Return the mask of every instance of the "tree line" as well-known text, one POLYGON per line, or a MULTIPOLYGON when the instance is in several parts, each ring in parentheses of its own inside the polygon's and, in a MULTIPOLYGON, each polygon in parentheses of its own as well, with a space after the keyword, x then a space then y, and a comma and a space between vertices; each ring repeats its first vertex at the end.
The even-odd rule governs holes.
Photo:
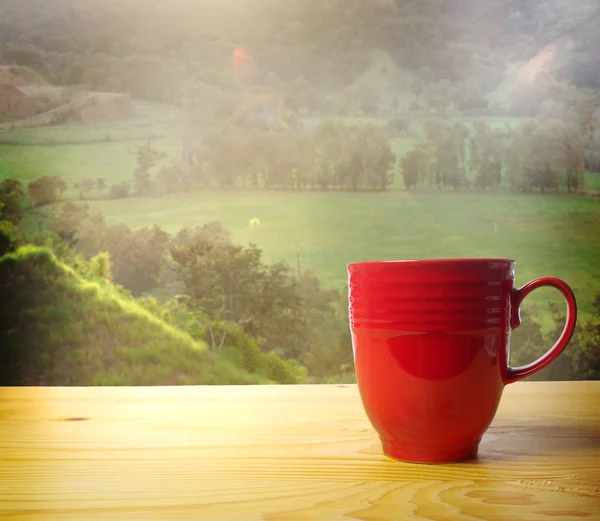
POLYGON ((338 190, 347 191, 370 190, 385 191, 394 183, 396 159, 385 131, 374 125, 349 125, 328 121, 320 124, 313 132, 289 129, 278 132, 233 127, 222 133, 212 133, 204 137, 195 151, 191 174, 202 186, 217 186, 221 188, 248 188, 307 190, 338 190))
POLYGON ((544 123, 529 121, 516 128, 495 129, 484 121, 474 121, 472 132, 465 123, 447 124, 438 120, 426 121, 424 136, 399 162, 405 188, 411 189, 421 185, 455 189, 470 188, 481 190, 498 188, 503 185, 515 192, 557 191, 564 186, 570 193, 583 189, 585 169, 585 149, 583 137, 576 126, 560 122, 544 123))
MULTIPOLYGON (((109 186, 105 178, 78 180, 71 185, 81 200, 87 199, 94 190, 101 198, 118 199, 134 196, 162 196, 177 192, 215 188, 222 189, 385 191, 395 186, 396 178, 400 176, 406 189, 422 188, 483 190, 505 188, 515 192, 555 192, 565 188, 569 193, 583 190, 585 171, 597 167, 598 149, 590 144, 577 125, 565 122, 529 120, 516 127, 495 128, 484 120, 476 120, 471 123, 450 123, 437 119, 425 120, 421 134, 410 132, 416 138, 410 150, 398 158, 391 147, 391 138, 408 132, 408 123, 396 117, 387 127, 326 121, 312 129, 287 127, 265 128, 232 126, 205 134, 194 143, 183 143, 183 159, 164 164, 164 155, 155 149, 152 138, 134 150, 137 165, 129 179, 109 186)), ((69 187, 59 176, 45 175, 29 183, 27 190, 33 205, 41 206, 61 200, 69 187)))

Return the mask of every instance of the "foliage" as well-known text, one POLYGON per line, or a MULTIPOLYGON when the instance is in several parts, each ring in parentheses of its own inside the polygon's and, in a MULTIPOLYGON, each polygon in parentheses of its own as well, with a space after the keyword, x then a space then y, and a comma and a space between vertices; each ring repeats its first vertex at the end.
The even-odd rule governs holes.
POLYGON ((77 227, 73 230, 76 249, 88 258, 103 252, 110 254, 112 276, 115 283, 123 286, 129 290, 135 295, 140 295, 155 288, 158 284, 167 250, 168 234, 158 226, 146 227, 136 230, 132 230, 126 225, 107 225, 101 215, 97 214, 79 222, 77 227))
POLYGON ((572 126, 555 121, 552 125, 539 126, 534 123, 530 123, 517 130, 513 130, 509 137, 510 141, 506 151, 506 158, 508 174, 508 181, 512 190, 530 192, 534 189, 557 191, 560 186, 566 186, 569 191, 578 191, 583 187, 584 175, 584 149, 580 134, 572 126))
MULTIPOLYGON (((133 230, 125 225, 107 225, 101 214, 90 215, 88 204, 78 204, 68 201, 52 212, 47 223, 49 230, 55 232, 66 245, 74 248, 88 259, 99 254, 107 255, 110 262, 102 267, 98 264, 98 270, 110 275, 109 279, 138 295, 151 290, 157 286, 165 260, 168 236, 160 227, 156 226, 133 230)), ((97 263, 105 263, 104 259, 96 258, 97 263)))
POLYGON ((429 178, 429 159, 425 151, 421 149, 413 149, 406 154, 401 160, 400 164, 405 188, 410 189, 415 187, 429 178))
POLYGON ((223 188, 247 187, 271 189, 279 188, 301 190, 306 189, 373 190, 384 191, 393 184, 396 159, 384 130, 372 125, 347 125, 326 120, 311 133, 299 130, 288 129, 276 132, 235 128, 205 136, 196 154, 195 180, 204 187, 209 184, 223 188))
MULTIPOLYGON (((0 257, 5 254, 14 250, 18 242, 17 239, 17 229, 10 221, 0 218, 0 257)), ((1 213, 4 204, 0 202, 0 211, 1 213)))
POLYGON ((91 190, 95 188, 96 184, 94 180, 90 179, 85 179, 74 183, 74 187, 80 192, 80 199, 85 199, 91 190))
POLYGON ((597 313, 595 317, 583 325, 575 338, 575 346, 569 347, 573 351, 572 358, 574 378, 578 379, 593 380, 600 380, 600 318, 597 313))
POLYGON ((152 138, 149 138, 144 146, 138 146, 135 152, 137 164, 137 166, 134 172, 133 182, 134 190, 137 195, 148 195, 152 192, 151 173, 150 171, 163 156, 163 154, 159 152, 152 147, 152 138))
POLYGON ((282 264, 266 265, 261 262, 262 252, 254 246, 245 247, 233 243, 229 234, 217 221, 192 230, 181 230, 170 249, 170 254, 174 262, 174 269, 185 290, 197 307, 203 310, 211 321, 230 321, 240 326, 245 333, 263 338, 269 349, 291 350, 289 343, 301 341, 302 320, 298 312, 299 303, 296 291, 297 282, 293 278, 288 267, 282 264))
POLYGON ((130 188, 128 182, 123 182, 111 186, 109 192, 109 199, 121 199, 129 197, 130 192, 130 188))
MULTIPOLYGON (((565 350, 557 359, 544 369, 528 378, 532 380, 600 380, 600 293, 594 300, 594 312, 591 316, 579 319, 574 336, 565 350)), ((511 365, 515 366, 527 364, 543 355, 548 349, 559 337, 563 330, 565 322, 565 314, 554 304, 550 304, 551 319, 551 329, 543 333, 535 317, 524 314, 521 327, 525 327, 527 331, 519 331, 522 341, 511 360, 511 365)))
POLYGON ((39 72, 43 73, 46 69, 42 52, 32 45, 9 45, 2 55, 3 61, 7 63, 29 67, 39 72))
POLYGON ((174 269, 190 300, 190 307, 202 310, 206 315, 196 317, 203 325, 202 338, 217 350, 229 344, 229 323, 256 340, 265 352, 274 351, 288 358, 303 361, 310 350, 312 358, 311 375, 318 377, 337 373, 343 364, 352 364, 350 343, 347 325, 347 301, 336 291, 323 288, 319 280, 310 272, 294 273, 286 264, 278 263, 268 265, 262 262, 262 252, 253 245, 246 247, 233 243, 230 235, 217 221, 195 229, 181 231, 171 247, 171 256, 175 264, 174 269))
POLYGON ((95 182, 95 189, 98 191, 102 191, 106 189, 107 185, 106 179, 102 177, 98 177, 95 182))
POLYGON ((89 267, 91 272, 97 277, 101 277, 107 281, 112 283, 112 274, 110 254, 107 252, 101 252, 91 258, 89 262, 89 267))
POLYGON ((77 241, 76 237, 80 227, 88 216, 89 206, 86 204, 77 204, 69 201, 62 204, 59 208, 55 208, 49 218, 48 223, 49 229, 57 233, 58 235, 67 245, 72 246, 77 241))
POLYGON ((22 207, 25 195, 20 181, 13 179, 5 179, 0 182, 0 206, 2 207, 0 210, 0 218, 8 221, 13 225, 18 226, 21 220, 22 214, 22 207))
POLYGON ((56 202, 67 189, 67 185, 61 177, 54 175, 56 176, 43 176, 28 184, 28 192, 34 206, 40 206, 56 202))
POLYGON ((29 246, 0 258, 0 385, 162 385, 185 384, 247 384, 273 381, 246 372, 208 350, 205 346, 145 311, 129 296, 117 292, 104 280, 87 281, 59 261, 47 250, 29 246))
POLYGON ((409 130, 410 126, 410 121, 406 119, 397 116, 392 118, 388 121, 388 128, 392 133, 397 134, 404 134, 409 130))
POLYGON ((484 120, 475 120, 472 131, 462 123, 449 125, 439 120, 427 120, 425 124, 425 136, 400 161, 405 187, 409 189, 425 183, 430 186, 459 188, 498 189, 503 183, 513 191, 531 192, 536 189, 555 192, 565 186, 568 192, 579 191, 583 188, 585 168, 585 150, 581 134, 573 124, 559 122, 546 122, 542 125, 535 121, 529 121, 517 128, 495 129, 484 120))
POLYGON ((161 304, 155 297, 147 297, 138 299, 138 303, 155 315, 170 324, 187 333, 196 340, 206 342, 210 349, 245 371, 281 383, 302 383, 307 376, 307 371, 295 359, 285 360, 273 351, 266 353, 261 350, 260 340, 253 338, 242 330, 239 326, 231 322, 209 320, 205 313, 197 308, 191 299, 184 295, 178 296, 161 304))
POLYGON ((347 292, 341 292, 327 287, 311 271, 304 271, 300 274, 298 291, 301 299, 306 326, 306 348, 294 353, 294 357, 302 362, 308 370, 311 377, 319 379, 325 379, 338 375, 346 375, 345 381, 354 379, 354 364, 349 325, 347 292))

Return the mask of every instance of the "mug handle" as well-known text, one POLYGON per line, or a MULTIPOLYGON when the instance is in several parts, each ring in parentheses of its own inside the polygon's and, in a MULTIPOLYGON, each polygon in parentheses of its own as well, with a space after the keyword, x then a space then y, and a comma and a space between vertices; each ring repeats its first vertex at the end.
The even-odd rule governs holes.
POLYGON ((575 297, 571 288, 563 281, 557 278, 551 277, 543 277, 534 280, 519 289, 514 289, 511 298, 511 318, 510 323, 511 329, 517 328, 520 324, 520 306, 524 299, 534 290, 543 287, 551 287, 557 289, 563 296, 567 305, 567 313, 565 326, 557 342, 546 353, 536 360, 526 365, 514 368, 508 367, 505 379, 505 384, 513 383, 537 372, 544 368, 559 356, 568 344, 573 335, 575 327, 577 315, 577 306, 575 297))

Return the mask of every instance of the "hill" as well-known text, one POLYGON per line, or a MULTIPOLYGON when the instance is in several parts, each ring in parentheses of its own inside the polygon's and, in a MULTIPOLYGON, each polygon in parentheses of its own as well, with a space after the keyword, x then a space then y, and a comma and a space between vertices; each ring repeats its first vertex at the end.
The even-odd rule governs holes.
MULTIPOLYGON (((284 99, 286 106, 316 112, 354 111, 357 99, 367 98, 367 109, 377 112, 406 108, 416 96, 422 98, 424 85, 437 85, 440 94, 457 89, 452 101, 466 109, 486 108, 480 97, 485 94, 503 102, 490 105, 491 115, 502 115, 500 110, 510 110, 511 115, 527 115, 528 100, 520 101, 524 94, 514 91, 515 77, 529 77, 533 66, 545 70, 554 82, 571 84, 577 89, 600 88, 597 71, 599 42, 595 29, 600 15, 597 2, 590 0, 571 2, 564 0, 464 0, 449 3, 441 0, 398 1, 380 0, 292 0, 283 3, 272 0, 215 2, 180 0, 154 6, 140 0, 79 2, 63 0, 49 4, 41 0, 6 0, 0 7, 0 62, 29 65, 56 85, 89 84, 93 91, 126 92, 135 99, 190 105, 195 112, 204 112, 210 104, 228 105, 228 111, 248 96, 265 90, 284 99)), ((564 93, 538 89, 535 98, 552 101, 564 99, 564 93)))
POLYGON ((0 66, 0 84, 9 84, 19 88, 36 87, 40 88, 49 87, 53 87, 43 77, 29 67, 16 65, 10 66, 0 66))
POLYGON ((269 383, 269 379, 249 373, 218 357, 204 345, 155 317, 109 283, 86 280, 62 263, 49 250, 28 246, 0 259, 0 385, 163 385, 186 384, 248 384, 269 383))
POLYGON ((16 65, 10 66, 0 66, 0 120, 4 119, 9 121, 0 126, 0 131, 18 127, 30 127, 68 123, 90 124, 126 120, 134 116, 134 112, 131 99, 128 94, 109 92, 89 92, 87 85, 54 86, 29 67, 16 65))

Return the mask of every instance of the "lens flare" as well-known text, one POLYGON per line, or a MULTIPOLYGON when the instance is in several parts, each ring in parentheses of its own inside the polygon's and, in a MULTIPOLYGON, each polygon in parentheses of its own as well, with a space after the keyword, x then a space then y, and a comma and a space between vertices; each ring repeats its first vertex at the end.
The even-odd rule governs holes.
POLYGON ((244 49, 240 47, 236 47, 233 52, 233 56, 234 60, 239 61, 243 61, 247 59, 247 54, 245 50, 244 49))

